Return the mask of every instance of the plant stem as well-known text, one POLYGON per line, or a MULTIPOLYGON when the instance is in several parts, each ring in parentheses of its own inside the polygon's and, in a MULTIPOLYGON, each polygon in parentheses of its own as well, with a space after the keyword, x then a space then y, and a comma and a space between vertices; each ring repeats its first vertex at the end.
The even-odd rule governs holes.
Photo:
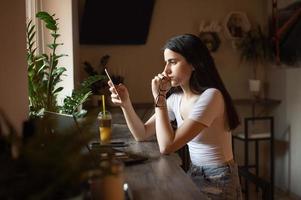
MULTIPOLYGON (((56 45, 56 37, 53 37, 53 45, 54 43, 53 47, 52 52, 50 55, 50 69, 48 83, 47 89, 48 91, 47 100, 48 98, 47 102, 47 106, 49 110, 50 108, 50 111, 54 111, 51 109, 55 109, 52 107, 53 101, 52 103, 53 99, 52 97, 53 77, 53 71, 55 67, 54 65, 55 57, 56 53, 55 55, 56 45)), ((55 35, 57 33, 55 29, 54 32, 55 35)))

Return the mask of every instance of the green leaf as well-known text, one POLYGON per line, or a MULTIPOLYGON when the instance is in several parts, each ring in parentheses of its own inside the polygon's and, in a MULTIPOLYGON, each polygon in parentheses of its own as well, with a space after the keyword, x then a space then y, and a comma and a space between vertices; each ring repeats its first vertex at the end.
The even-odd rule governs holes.
POLYGON ((97 81, 102 80, 106 78, 106 76, 102 75, 93 75, 95 76, 90 76, 85 80, 81 83, 82 87, 88 87, 97 81))
POLYGON ((46 28, 50 29, 48 30, 56 31, 58 29, 56 25, 56 20, 54 20, 52 16, 51 16, 46 12, 38 12, 36 15, 36 17, 42 20, 46 23, 46 28))
POLYGON ((66 54, 61 54, 59 55, 55 55, 54 58, 55 59, 57 60, 58 59, 65 56, 69 56, 66 54))
MULTIPOLYGON (((33 32, 35 28, 35 25, 32 25, 28 32, 28 35, 31 35, 33 32)), ((28 26, 28 28, 29 28, 29 27, 28 26)), ((35 33, 35 32, 34 31, 34 33, 35 33)))
POLYGON ((34 32, 34 33, 30 35, 29 41, 31 44, 31 42, 35 36, 36 32, 34 32))
POLYGON ((35 71, 36 69, 37 73, 41 73, 39 72, 40 68, 46 69, 44 67, 48 65, 46 64, 48 63, 44 62, 44 60, 42 60, 38 62, 35 62, 35 71))
POLYGON ((52 68, 56 68, 57 64, 58 64, 58 60, 54 60, 53 63, 52 68))
POLYGON ((61 34, 53 33, 51 34, 54 38, 58 38, 60 35, 61 34))
MULTIPOLYGON (((27 31, 28 33, 29 28, 31 25, 32 24, 32 20, 29 20, 28 24, 27 22, 27 31)), ((33 26, 34 26, 34 25, 33 24, 33 26)))
POLYGON ((32 50, 32 54, 35 54, 37 48, 35 48, 32 50))
POLYGON ((66 70, 66 68, 62 67, 58 67, 60 68, 56 68, 53 72, 54 77, 55 76, 59 75, 59 76, 65 72, 66 70))
POLYGON ((56 85, 63 80, 60 79, 60 76, 55 76, 51 77, 53 78, 53 85, 56 85))
MULTIPOLYGON (((30 42, 29 49, 33 49, 32 48, 35 43, 36 42, 32 42, 31 44, 30 42)), ((35 49, 36 49, 36 48, 35 47, 35 49)), ((32 51, 32 53, 33 53, 33 52, 32 51)))
POLYGON ((44 56, 39 56, 35 57, 38 58, 34 61, 37 62, 45 60, 45 57, 44 56))
POLYGON ((28 67, 28 74, 32 74, 33 73, 33 69, 34 65, 33 64, 29 64, 28 67))
POLYGON ((63 87, 60 87, 56 88, 53 92, 53 94, 55 94, 63 90, 63 87))
POLYGON ((41 18, 45 18, 49 17, 52 18, 48 13, 44 11, 39 11, 41 12, 36 13, 36 17, 41 18))
POLYGON ((40 73, 44 71, 45 69, 49 67, 49 66, 46 65, 46 63, 42 63, 44 64, 39 68, 38 73, 40 73))
POLYGON ((46 26, 48 29, 53 30, 54 30, 54 31, 58 29, 56 25, 56 24, 51 23, 47 23, 46 26))
POLYGON ((47 45, 50 49, 54 49, 60 44, 50 44, 48 45, 47 45))

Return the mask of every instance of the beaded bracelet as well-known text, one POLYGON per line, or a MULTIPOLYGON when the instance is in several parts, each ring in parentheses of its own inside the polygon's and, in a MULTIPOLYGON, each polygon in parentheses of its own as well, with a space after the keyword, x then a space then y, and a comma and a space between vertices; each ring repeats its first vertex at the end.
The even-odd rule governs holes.
POLYGON ((160 105, 158 104, 160 96, 161 97, 167 98, 166 97, 166 95, 159 93, 156 98, 155 103, 155 107, 165 107, 165 105, 160 105))

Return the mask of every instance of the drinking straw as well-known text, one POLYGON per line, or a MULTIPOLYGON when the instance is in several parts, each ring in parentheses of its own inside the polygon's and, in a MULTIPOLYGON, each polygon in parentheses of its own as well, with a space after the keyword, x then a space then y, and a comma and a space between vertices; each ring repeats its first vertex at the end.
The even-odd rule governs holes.
POLYGON ((102 99, 102 103, 103 113, 105 116, 105 110, 106 112, 105 107, 105 96, 103 95, 101 95, 102 99))

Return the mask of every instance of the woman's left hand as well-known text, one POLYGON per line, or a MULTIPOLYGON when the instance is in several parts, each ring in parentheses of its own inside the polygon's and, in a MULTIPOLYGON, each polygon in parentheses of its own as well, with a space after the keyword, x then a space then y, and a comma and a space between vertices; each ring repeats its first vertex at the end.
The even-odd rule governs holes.
POLYGON ((158 96, 166 96, 166 93, 170 90, 171 86, 171 81, 169 77, 162 74, 159 74, 153 78, 152 81, 151 86, 152 84, 152 92, 154 99, 158 98, 158 96))

